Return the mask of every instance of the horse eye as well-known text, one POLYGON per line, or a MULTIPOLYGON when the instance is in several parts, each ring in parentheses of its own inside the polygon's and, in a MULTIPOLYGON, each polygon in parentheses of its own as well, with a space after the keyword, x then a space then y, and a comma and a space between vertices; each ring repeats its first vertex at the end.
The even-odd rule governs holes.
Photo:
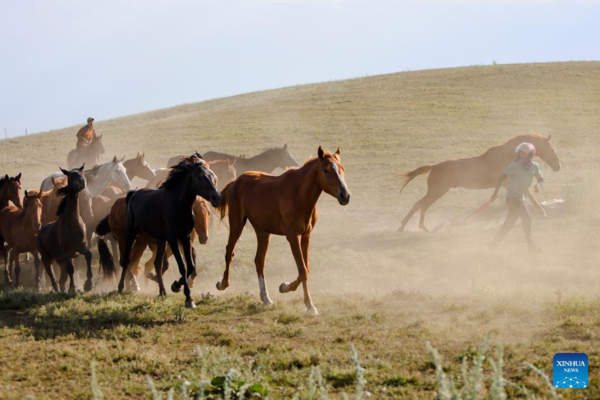
POLYGON ((325 168, 324 173, 328 173, 329 171, 330 170, 326 169, 325 168))

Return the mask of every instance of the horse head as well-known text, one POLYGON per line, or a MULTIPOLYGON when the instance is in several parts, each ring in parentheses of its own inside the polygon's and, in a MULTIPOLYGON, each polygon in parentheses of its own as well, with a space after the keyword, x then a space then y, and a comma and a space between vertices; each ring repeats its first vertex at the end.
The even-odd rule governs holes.
POLYGON ((79 168, 75 168, 70 171, 60 168, 61 172, 67 177, 68 182, 65 188, 60 189, 59 192, 66 193, 78 193, 86 187, 86 180, 83 174, 84 164, 79 168))
POLYGON ((324 151, 321 146, 318 149, 318 170, 320 186, 323 191, 338 199, 339 205, 346 205, 349 203, 351 195, 345 181, 344 168, 341 162, 341 152, 339 148, 337 150, 334 154, 324 151))
POLYGON ((547 136, 537 135, 532 141, 536 149, 536 155, 538 156, 556 172, 558 172, 561 168, 561 164, 558 155, 551 142, 551 135, 547 136))
POLYGON ((129 191, 131 188, 131 183, 127 175, 125 167, 123 165, 122 160, 117 159, 116 156, 113 157, 110 173, 110 180, 119 186, 125 191, 129 191))
POLYGON ((7 174, 4 179, 5 179, 7 187, 8 200, 12 201, 13 204, 19 208, 23 208, 23 204, 21 198, 21 184, 20 179, 22 174, 20 173, 14 177, 9 177, 7 174))
POLYGON ((95 136, 90 144, 90 151, 95 154, 99 154, 100 155, 105 153, 105 149, 103 145, 102 135, 98 136, 95 136))
POLYGON ((209 224, 211 212, 210 208, 207 201, 200 197, 196 197, 196 199, 193 204, 192 209, 195 217, 195 221, 194 228, 201 244, 206 244, 208 239, 209 231, 209 224))
POLYGON ((207 200, 215 207, 219 206, 221 201, 221 195, 217 189, 217 178, 214 172, 210 169, 205 161, 199 160, 200 161, 192 164, 179 164, 179 166, 183 166, 191 169, 192 183, 192 187, 195 194, 207 200))
POLYGON ((156 175, 152 168, 149 165, 145 158, 145 152, 141 154, 138 152, 136 157, 135 170, 135 175, 133 176, 138 176, 143 179, 149 181, 155 177, 156 175))
POLYGON ((39 231, 41 225, 42 207, 42 203, 41 198, 43 193, 37 190, 33 190, 29 192, 26 190, 23 199, 24 211, 27 219, 31 222, 31 226, 34 231, 39 231))

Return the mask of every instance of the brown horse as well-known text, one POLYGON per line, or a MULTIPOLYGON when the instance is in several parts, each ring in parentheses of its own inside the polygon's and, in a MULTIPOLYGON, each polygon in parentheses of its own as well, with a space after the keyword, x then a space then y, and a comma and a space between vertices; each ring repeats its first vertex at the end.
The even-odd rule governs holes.
POLYGON ((34 257, 34 263, 36 272, 37 290, 41 290, 41 273, 39 259, 37 249, 37 236, 40 230, 42 209, 41 198, 41 193, 36 190, 29 192, 25 191, 22 209, 15 206, 9 206, 0 211, 0 246, 4 247, 5 241, 11 248, 10 257, 8 261, 4 258, 5 266, 5 282, 9 283, 11 280, 13 262, 15 262, 15 287, 19 287, 20 266, 19 255, 23 253, 31 252, 34 257), (10 272, 8 266, 10 263, 10 272))
POLYGON ((264 278, 265 262, 271 234, 286 236, 291 248, 298 270, 298 277, 294 282, 281 284, 278 290, 282 293, 296 290, 301 283, 304 291, 304 301, 307 311, 318 314, 317 310, 313 304, 308 288, 310 234, 317 221, 317 212, 316 205, 322 191, 338 199, 339 204, 346 205, 350 202, 350 193, 344 180, 344 168, 341 163, 340 148, 333 154, 326 152, 319 146, 318 157, 307 161, 301 168, 288 170, 278 177, 258 172, 248 172, 243 174, 224 188, 222 192, 222 204, 217 208, 221 213, 221 219, 229 209, 230 233, 225 256, 226 267, 222 280, 217 283, 217 290, 225 290, 229 285, 229 272, 234 253, 235 246, 248 219, 254 228, 257 238, 257 250, 255 262, 259 283, 261 301, 266 304, 272 304, 264 278))
POLYGON ((70 170, 73 166, 81 163, 91 165, 98 165, 101 155, 105 153, 105 149, 103 143, 102 135, 98 136, 94 136, 90 144, 80 149, 76 148, 70 151, 67 156, 67 163, 70 170))
MULTIPOLYGON (((116 201, 112 207, 108 216, 98 223, 96 233, 101 236, 112 234, 118 243, 119 253, 117 254, 115 246, 113 246, 113 255, 106 253, 108 249, 104 243, 99 242, 103 239, 99 239, 98 247, 101 259, 101 264, 104 262, 110 262, 111 257, 122 256, 124 251, 127 219, 127 212, 126 199, 123 197, 116 201)), ((150 279, 157 282, 156 274, 149 274, 154 266, 157 249, 155 239, 143 232, 138 235, 131 251, 128 281, 126 281, 134 291, 137 287, 137 282, 135 277, 139 272, 139 262, 146 247, 150 247, 153 254, 150 260, 145 263, 145 274, 150 279)), ((190 241, 193 244, 197 235, 201 244, 206 244, 208 237, 208 226, 211 210, 210 212, 209 203, 198 196, 192 206, 192 211, 194 215, 194 229, 190 235, 190 241)), ((162 274, 169 268, 168 259, 173 255, 171 250, 168 246, 162 262, 162 274)), ((196 251, 192 246, 192 255, 195 264, 196 256, 196 251)), ((108 271, 113 268, 103 268, 108 271)))
MULTIPOLYGON (((409 220, 417 211, 421 211, 419 227, 425 231, 429 231, 425 226, 425 214, 431 206, 452 188, 459 187, 470 189, 487 189, 495 187, 497 180, 509 164, 515 160, 515 149, 521 142, 528 142, 534 144, 538 156, 549 165, 556 172, 560 170, 561 166, 558 156, 550 141, 552 137, 539 134, 527 134, 513 137, 505 143, 491 147, 483 154, 475 157, 449 160, 433 165, 425 165, 408 172, 402 174, 403 184, 401 191, 417 176, 429 173, 427 182, 428 188, 426 195, 414 204, 412 208, 403 220, 399 231, 403 231, 409 220)), ((541 208, 530 192, 529 197, 537 207, 541 208)))
POLYGON ((277 168, 285 169, 289 167, 297 167, 298 163, 288 150, 287 143, 281 148, 276 147, 267 150, 251 158, 247 158, 244 156, 236 157, 230 154, 215 152, 206 152, 203 156, 206 161, 227 160, 235 163, 235 167, 238 175, 248 171, 258 171, 271 173, 277 168))
POLYGON ((53 186, 51 190, 46 192, 42 192, 42 214, 41 221, 43 227, 45 225, 57 219, 56 213, 61 199, 58 193, 59 189, 67 185, 67 177, 65 176, 63 177, 51 177, 51 181, 53 186))
POLYGON ((83 167, 67 171, 61 168, 62 173, 68 176, 68 185, 58 191, 60 195, 64 195, 58 209, 58 219, 42 228, 37 239, 37 245, 43 264, 50 278, 54 291, 60 292, 51 266, 54 259, 68 273, 70 280, 69 292, 74 293, 76 289, 74 282, 74 267, 71 259, 78 253, 84 255, 87 263, 87 279, 84 286, 85 291, 90 291, 92 287, 91 253, 87 246, 85 225, 80 216, 78 195, 87 186, 83 173, 83 167))

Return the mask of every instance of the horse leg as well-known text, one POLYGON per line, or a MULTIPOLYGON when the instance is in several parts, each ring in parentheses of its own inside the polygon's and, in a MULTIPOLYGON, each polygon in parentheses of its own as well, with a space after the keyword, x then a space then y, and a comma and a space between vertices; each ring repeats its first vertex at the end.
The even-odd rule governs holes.
POLYGON ((141 291, 136 277, 139 271, 139 263, 143 254, 143 253, 147 246, 143 241, 136 240, 131 250, 130 265, 128 272, 127 270, 126 290, 135 291, 141 291))
POLYGON ((118 292, 122 293, 124 286, 127 269, 130 262, 130 254, 135 241, 138 235, 139 231, 139 227, 137 227, 131 211, 128 211, 126 231, 126 235, 123 255, 121 259, 122 272, 120 280, 118 287, 118 292))
POLYGON ((164 256, 166 248, 166 242, 158 239, 156 249, 156 254, 154 262, 156 276, 156 280, 159 285, 159 296, 166 296, 166 290, 164 286, 163 278, 162 265, 162 260, 164 256))
POLYGON ((399 232, 403 232, 405 228, 406 225, 415 213, 421 209, 424 198, 422 198, 415 203, 409 212, 401 222, 401 226, 398 230, 399 232))
POLYGON ((282 283, 279 289, 282 294, 291 291, 295 291, 301 282, 303 286, 304 300, 306 311, 315 315, 318 315, 318 311, 312 302, 308 287, 308 274, 309 272, 302 253, 300 236, 295 234, 288 234, 286 237, 290 245, 298 270, 299 275, 295 282, 287 283, 282 283))
MULTIPOLYGON (((193 301, 190 294, 190 290, 187 283, 186 274, 186 268, 185 266, 179 250, 179 245, 178 241, 176 237, 170 237, 168 241, 169 245, 178 265, 180 273, 182 277, 181 280, 183 281, 184 293, 186 298, 185 305, 186 308, 197 308, 193 301)), ((189 250, 189 239, 187 236, 182 242, 185 249, 187 245, 188 252, 189 250)), ((176 280, 172 286, 172 288, 177 282, 176 280)))
POLYGON ((5 245, 4 237, 3 239, 0 235, 0 255, 1 255, 5 265, 4 276, 5 283, 8 284, 12 283, 12 279, 10 275, 9 269, 8 258, 8 254, 5 245))
POLYGON ((61 268, 65 270, 68 274, 69 278, 69 294, 76 294, 76 289, 74 279, 74 275, 75 269, 72 261, 70 258, 66 258, 66 259, 59 261, 59 265, 61 265, 61 268))
POLYGON ((187 267, 187 272, 186 277, 187 283, 189 288, 193 288, 197 274, 196 267, 195 258, 193 255, 193 248, 189 237, 186 237, 180 240, 182 246, 187 267))
POLYGON ((56 293, 60 293, 59 289, 52 266, 53 258, 49 253, 43 246, 40 240, 38 240, 38 251, 41 256, 41 260, 46 272, 50 279, 53 289, 56 293))
POLYGON ((38 293, 42 291, 42 287, 41 276, 42 274, 39 256, 37 251, 32 252, 32 253, 34 260, 34 266, 36 274, 35 281, 34 291, 38 293))
POLYGON ((59 283, 61 292, 65 292, 66 285, 68 277, 68 273, 66 267, 66 265, 63 265, 59 263, 61 274, 59 279, 59 283))
POLYGON ((229 276, 230 266, 232 261, 235 254, 234 250, 235 246, 243 231, 246 220, 241 218, 235 220, 233 217, 230 208, 230 227, 228 243, 226 247, 226 251, 225 258, 226 266, 222 280, 216 284, 217 290, 225 290, 229 285, 229 276))
POLYGON ((12 264, 14 260, 15 268, 15 288, 19 288, 20 286, 19 280, 20 276, 21 269, 19 257, 20 253, 17 253, 15 249, 12 249, 10 253, 10 258, 13 259, 9 262, 12 264))
POLYGON ((441 190, 429 191, 426 195, 422 200, 422 204, 420 217, 419 228, 425 232, 429 232, 425 225, 425 215, 428 209, 438 200, 445 194, 447 193, 449 189, 441 190))
POLYGON ((80 254, 84 255, 87 266, 87 273, 86 277, 87 277, 86 281, 84 285, 84 291, 87 292, 91 291, 93 287, 93 285, 92 281, 93 275, 91 263, 92 259, 92 254, 88 247, 84 247, 78 251, 80 254))
POLYGON ((257 237, 257 250, 255 258, 255 265, 259 283, 260 295, 261 301, 266 305, 271 305, 274 303, 270 298, 267 287, 265 278, 264 276, 266 260, 266 254, 268 250, 270 239, 270 234, 264 231, 261 231, 255 228, 255 232, 257 237))

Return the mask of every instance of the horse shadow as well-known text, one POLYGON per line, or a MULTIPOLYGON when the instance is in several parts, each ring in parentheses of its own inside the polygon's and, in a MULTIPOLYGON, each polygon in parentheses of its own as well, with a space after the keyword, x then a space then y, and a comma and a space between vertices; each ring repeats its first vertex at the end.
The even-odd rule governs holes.
POLYGON ((118 336, 127 336, 135 338, 141 336, 143 329, 177 323, 173 316, 165 318, 164 314, 153 309, 153 303, 157 301, 151 298, 132 301, 128 301, 116 293, 100 294, 72 295, 64 293, 50 293, 36 294, 27 290, 4 290, 0 291, 0 325, 22 331, 36 340, 44 340, 70 336, 87 339, 92 338, 100 339, 118 336))

